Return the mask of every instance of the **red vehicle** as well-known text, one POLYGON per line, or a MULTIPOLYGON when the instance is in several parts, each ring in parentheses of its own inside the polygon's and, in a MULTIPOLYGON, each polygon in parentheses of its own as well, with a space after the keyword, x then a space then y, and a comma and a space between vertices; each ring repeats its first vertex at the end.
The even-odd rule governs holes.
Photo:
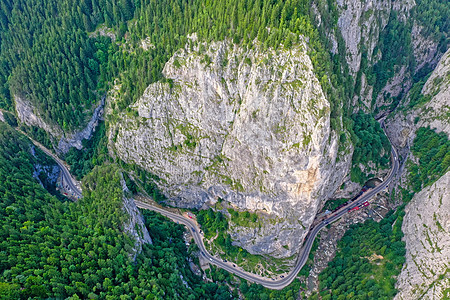
POLYGON ((370 203, 366 201, 367 202, 365 202, 361 205, 365 207, 368 206, 370 203))
POLYGON ((349 211, 352 212, 350 211, 355 211, 361 209, 357 206, 353 208, 349 211))

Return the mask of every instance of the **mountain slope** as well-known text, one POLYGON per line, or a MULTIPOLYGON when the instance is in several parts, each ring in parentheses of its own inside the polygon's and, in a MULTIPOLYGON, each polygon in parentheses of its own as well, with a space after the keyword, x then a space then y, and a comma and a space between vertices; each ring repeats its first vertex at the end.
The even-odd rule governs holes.
POLYGON ((449 188, 450 184, 450 172, 448 172, 432 185, 417 193, 407 206, 402 228, 405 235, 406 246, 407 250, 406 257, 406 263, 398 279, 397 288, 399 292, 394 299, 443 299, 450 296, 450 209, 450 192, 449 188))

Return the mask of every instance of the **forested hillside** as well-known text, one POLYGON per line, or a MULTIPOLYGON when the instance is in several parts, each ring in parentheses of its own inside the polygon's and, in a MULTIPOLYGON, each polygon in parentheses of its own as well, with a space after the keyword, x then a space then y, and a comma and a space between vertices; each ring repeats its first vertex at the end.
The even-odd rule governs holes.
MULTIPOLYGON (((403 205, 395 213, 391 211, 385 218, 378 223, 372 220, 368 220, 362 224, 352 225, 338 244, 339 250, 334 258, 320 275, 320 287, 319 292, 323 299, 392 299, 397 292, 395 288, 396 279, 405 261, 405 243, 401 240, 403 236, 401 229, 402 222, 404 214, 403 205)), ((318 299, 316 295, 313 299, 318 299)))
POLYGON ((0 224, 0 299, 59 298, 72 297, 76 299, 117 297, 123 295, 138 299, 165 299, 183 295, 187 299, 213 299, 222 297, 228 290, 220 291, 215 283, 205 284, 187 268, 186 249, 181 237, 183 231, 182 227, 160 216, 146 213, 146 222, 154 242, 151 246, 146 244, 134 263, 130 256, 134 244, 133 240, 123 232, 123 224, 129 219, 122 208, 122 192, 118 169, 112 165, 95 168, 84 180, 84 198, 77 203, 63 202, 52 196, 33 178, 34 164, 47 164, 45 157, 42 153, 33 156, 30 142, 5 124, 0 123, 0 224))
POLYGON ((443 132, 437 133, 432 129, 422 127, 417 130, 413 145, 411 149, 414 155, 418 160, 417 164, 410 162, 409 169, 410 169, 409 180, 413 191, 418 192, 423 188, 432 184, 443 175, 447 172, 450 166, 450 141, 447 135, 443 132))
POLYGON ((50 1, 46 0, 30 1, 2 0, 0 4, 0 40, 1 44, 0 57, 0 108, 12 109, 14 95, 28 99, 41 113, 47 122, 58 124, 67 130, 81 126, 85 117, 85 110, 90 108, 99 96, 96 92, 102 90, 105 81, 99 82, 100 66, 106 63, 110 40, 105 38, 88 38, 87 32, 93 30, 98 25, 106 21, 109 27, 123 22, 132 17, 134 9, 131 1, 123 1, 116 6, 112 1, 82 1, 75 3, 68 1, 50 1))
MULTIPOLYGON (((159 1, 142 0, 121 2, 93 0, 83 1, 73 5, 66 1, 20 1, 2 0, 0 7, 1 30, 0 73, 0 108, 12 110, 14 96, 21 96, 31 101, 39 110, 46 121, 60 125, 65 130, 74 129, 82 125, 91 106, 105 92, 107 84, 117 77, 121 78, 122 87, 121 100, 118 104, 118 109, 123 109, 137 98, 151 82, 162 79, 161 70, 173 52, 185 44, 188 33, 196 33, 202 41, 230 39, 235 43, 250 46, 256 38, 267 47, 288 47, 297 42, 300 34, 308 37, 310 54, 318 77, 331 98, 333 117, 337 116, 342 99, 332 92, 328 75, 332 73, 328 52, 321 45, 319 35, 309 19, 310 0, 296 0, 284 2, 258 1, 217 1, 213 2, 195 1, 190 2, 169 0, 159 1), (101 23, 112 31, 116 41, 104 36, 89 36, 88 32, 95 30, 101 23), (148 46, 143 49, 140 42, 145 39, 148 46), (126 23, 134 16, 135 21, 126 23)), ((332 76, 331 84, 337 87, 337 76, 332 76)))

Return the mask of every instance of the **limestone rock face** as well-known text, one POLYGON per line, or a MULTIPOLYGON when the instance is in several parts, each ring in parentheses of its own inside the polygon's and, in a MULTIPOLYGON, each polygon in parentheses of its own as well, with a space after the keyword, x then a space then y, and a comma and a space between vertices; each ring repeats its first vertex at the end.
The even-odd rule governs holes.
POLYGON ((19 96, 14 96, 15 103, 15 107, 18 119, 23 123, 29 126, 35 126, 43 129, 49 133, 53 136, 59 136, 63 134, 62 130, 56 126, 51 126, 45 122, 42 118, 40 114, 33 106, 29 101, 19 96))
POLYGON ((387 120, 387 132, 395 146, 399 148, 407 148, 411 145, 415 135, 415 131, 419 128, 428 126, 434 129, 438 132, 444 132, 450 135, 450 48, 442 57, 439 63, 426 82, 422 89, 422 94, 431 97, 428 102, 404 113, 400 113, 387 120))
POLYGON ((450 190, 450 172, 448 172, 432 185, 424 189, 419 193, 415 195, 411 202, 406 206, 406 214, 403 221, 402 229, 405 234, 406 248, 406 263, 399 276, 397 286, 399 292, 394 299, 444 299, 444 293, 449 297, 450 277, 450 190))
POLYGON ((163 73, 169 83, 155 83, 149 86, 142 97, 124 113, 111 118, 110 131, 110 149, 126 162, 141 166, 159 177, 158 185, 175 206, 200 208, 206 203, 214 203, 219 197, 239 209, 246 209, 267 214, 277 220, 260 228, 236 230, 233 235, 237 243, 251 252, 269 254, 279 257, 286 257, 295 253, 305 236, 320 203, 338 187, 349 167, 351 155, 344 155, 336 162, 338 147, 337 135, 330 130, 330 105, 323 93, 303 44, 288 50, 263 50, 256 44, 248 51, 224 41, 210 44, 191 45, 177 51, 165 66, 163 73))
POLYGON ((378 42, 379 34, 387 24, 392 5, 392 1, 368 0, 370 1, 350 0, 340 0, 336 2, 340 9, 340 13, 338 21, 338 25, 347 48, 347 54, 346 58, 349 68, 353 75, 359 71, 361 62, 361 45, 364 45, 367 49, 368 60, 371 61, 373 51, 378 42))
POLYGON ((127 196, 131 193, 130 192, 123 178, 121 180, 122 188, 124 192, 123 201, 123 208, 129 217, 129 222, 124 225, 124 230, 135 239, 135 246, 132 253, 135 256, 142 251, 142 245, 147 243, 152 244, 152 241, 148 231, 145 225, 143 217, 132 198, 127 196))
POLYGON ((75 147, 78 149, 82 149, 82 139, 89 139, 94 131, 98 123, 98 121, 102 119, 105 98, 103 98, 98 106, 94 111, 91 117, 84 128, 81 129, 74 132, 64 132, 59 126, 45 122, 40 113, 29 101, 18 96, 15 96, 15 108, 19 121, 30 126, 35 126, 43 129, 47 132, 54 138, 59 141, 55 151, 62 153, 67 153, 71 147, 75 147))
MULTIPOLYGON (((395 299, 442 299, 450 285, 450 281, 448 271, 450 259, 450 188, 450 172, 448 172, 432 185, 424 189, 413 198, 406 208, 406 213, 403 223, 402 229, 405 235, 406 247, 406 263, 398 279, 397 287, 399 291, 395 299)), ((447 50, 423 87, 422 94, 431 98, 427 103, 420 104, 413 108, 397 114, 387 119, 387 133, 394 146, 400 149, 400 154, 404 157, 413 155, 408 152, 418 128, 428 126, 438 132, 444 132, 450 136, 450 90, 449 86, 450 76, 450 50, 447 50)), ((408 186, 407 166, 401 177, 399 184, 403 186, 408 186)), ((408 100, 403 106, 407 107, 408 100)))

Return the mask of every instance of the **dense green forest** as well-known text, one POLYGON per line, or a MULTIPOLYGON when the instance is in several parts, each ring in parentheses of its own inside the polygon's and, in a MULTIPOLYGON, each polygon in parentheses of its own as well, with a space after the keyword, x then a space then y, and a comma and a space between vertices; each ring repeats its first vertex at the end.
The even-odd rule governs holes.
POLYGON ((257 285, 234 279, 229 273, 214 268, 210 274, 217 283, 205 283, 190 271, 186 258, 188 254, 182 236, 185 228, 154 212, 144 211, 145 223, 152 238, 152 244, 147 244, 133 262, 132 257, 134 242, 123 230, 123 224, 129 220, 122 208, 122 194, 119 169, 113 165, 95 167, 83 180, 84 197, 77 203, 61 201, 48 193, 32 176, 35 164, 50 165, 55 164, 36 148, 36 157, 30 153, 31 142, 8 126, 0 123, 0 193, 2 200, 0 208, 1 219, 0 268, 0 299, 26 299, 31 298, 114 299, 126 295, 126 299, 229 299, 232 295, 228 285, 233 287, 233 295, 237 297, 237 287, 247 299, 295 299, 301 284, 297 281, 282 291, 272 291, 257 285))
POLYGON ((110 27, 131 18, 134 8, 131 1, 123 1, 117 5, 112 0, 85 0, 77 2, 40 0, 36 1, 14 0, 0 0, 0 108, 11 109, 13 102, 13 95, 24 97, 33 103, 39 110, 46 121, 58 124, 67 130, 75 128, 84 123, 85 113, 100 96, 96 93, 101 91, 105 82, 99 82, 100 66, 106 64, 111 42, 108 38, 89 38, 87 32, 93 30, 96 26, 109 20, 110 27))
MULTIPOLYGON (((400 239, 404 236, 401 227, 404 214, 404 204, 395 212, 391 211, 378 223, 370 219, 361 224, 352 224, 338 244, 338 250, 334 259, 329 263, 327 268, 319 275, 320 286, 319 287, 321 299, 392 299, 397 292, 395 288, 396 277, 400 272, 405 260, 405 243, 400 239)), ((312 299, 318 299, 317 293, 312 299)))
POLYGON ((414 155, 418 160, 418 164, 410 162, 408 169, 410 170, 409 179, 410 184, 414 192, 419 192, 422 188, 432 184, 448 171, 450 164, 450 141, 444 132, 436 133, 433 129, 422 127, 416 131, 416 135, 411 150, 414 155))
MULTIPOLYGON (((164 64, 179 47, 184 46, 187 34, 195 32, 202 41, 219 40, 227 38, 245 47, 252 47, 253 39, 258 39, 264 47, 289 47, 298 41, 298 33, 309 37, 310 55, 319 79, 332 101, 332 118, 339 116, 339 109, 342 99, 331 89, 331 85, 337 86, 337 76, 328 77, 332 72, 331 62, 328 53, 321 44, 319 34, 312 24, 309 13, 311 0, 293 0, 284 2, 251 0, 245 2, 236 0, 207 2, 201 1, 150 0, 122 1, 118 4, 109 0, 85 0, 73 5, 66 1, 22 1, 2 0, 0 7, 0 41, 2 45, 0 53, 0 108, 12 109, 13 95, 25 97, 38 107, 46 121, 57 123, 65 129, 73 129, 83 124, 87 112, 105 91, 107 84, 115 78, 121 78, 121 96, 116 108, 121 110, 134 101, 150 83, 162 79, 161 71, 164 64), (104 36, 89 36, 88 32, 94 31, 101 23, 111 28, 116 38, 115 42, 104 36), (140 47, 140 41, 147 37, 152 46, 147 51, 140 47), (134 17, 135 22, 126 22, 134 17)), ((337 126, 337 119, 332 123, 337 126)))
MULTIPOLYGON (((338 13, 335 3, 316 3, 324 21, 316 30, 312 0, 269 1, 255 0, 242 1, 234 0, 206 1, 144 0, 128 0, 117 2, 110 0, 85 0, 72 4, 65 0, 56 2, 47 0, 26 1, 1 0, 0 5, 0 108, 12 110, 14 94, 29 99, 39 110, 46 121, 58 124, 67 130, 74 129, 83 124, 92 106, 104 93, 115 78, 119 78, 121 85, 120 97, 116 108, 122 110, 135 100, 151 82, 164 79, 160 71, 173 52, 185 44, 189 33, 196 32, 201 41, 220 40, 227 38, 245 47, 252 47, 255 38, 265 47, 289 47, 298 41, 298 33, 308 37, 309 54, 313 62, 316 73, 332 105, 332 128, 339 128, 342 103, 350 103, 353 80, 348 74, 348 69, 345 65, 345 50, 342 36, 338 36, 338 54, 328 54, 329 40, 326 36, 326 28, 336 28, 338 13), (89 34, 103 26, 102 31, 110 31, 115 38, 89 34), (145 38, 150 46, 146 51, 140 45, 145 38)), ((391 75, 396 65, 407 64, 413 74, 415 63, 411 48, 411 21, 403 22, 394 12, 380 37, 380 41, 373 54, 381 52, 382 58, 372 67, 366 61, 367 53, 363 51, 361 68, 367 75, 369 83, 375 85, 374 97, 391 75)), ((448 43, 448 6, 444 0, 420 0, 412 11, 413 16, 419 20, 424 27, 425 34, 429 34, 439 41, 441 51, 445 51, 448 43)), ((420 82, 430 69, 426 66, 414 74, 414 82, 420 82)), ((347 105, 343 105, 348 114, 352 112, 347 105)), ((356 78, 356 89, 359 85, 360 74, 356 78)))
POLYGON ((377 167, 387 168, 390 161, 391 148, 390 143, 379 124, 370 114, 364 114, 361 110, 359 112, 351 117, 354 123, 352 133, 352 141, 355 148, 352 158, 352 164, 351 177, 352 181, 361 183, 362 184, 369 178, 363 172, 359 166, 361 164, 367 167, 369 162, 374 162, 377 167))
POLYGON ((145 212, 147 225, 153 240, 153 245, 145 245, 142 252, 133 263, 132 257, 134 242, 123 230, 123 222, 128 222, 128 218, 122 208, 122 193, 118 169, 113 165, 94 168, 85 178, 83 182, 84 197, 77 203, 63 202, 52 196, 33 178, 34 164, 51 164, 42 153, 34 156, 30 152, 31 142, 4 124, 0 124, 0 196, 2 200, 0 207, 1 236, 0 249, 0 299, 57 298, 88 298, 113 299, 123 295, 138 299, 164 299, 182 296, 188 299, 216 299, 222 297, 214 283, 205 284, 189 270, 186 264, 186 249, 181 237, 184 228, 160 216, 145 212), (189 287, 183 284, 180 275, 189 287))

